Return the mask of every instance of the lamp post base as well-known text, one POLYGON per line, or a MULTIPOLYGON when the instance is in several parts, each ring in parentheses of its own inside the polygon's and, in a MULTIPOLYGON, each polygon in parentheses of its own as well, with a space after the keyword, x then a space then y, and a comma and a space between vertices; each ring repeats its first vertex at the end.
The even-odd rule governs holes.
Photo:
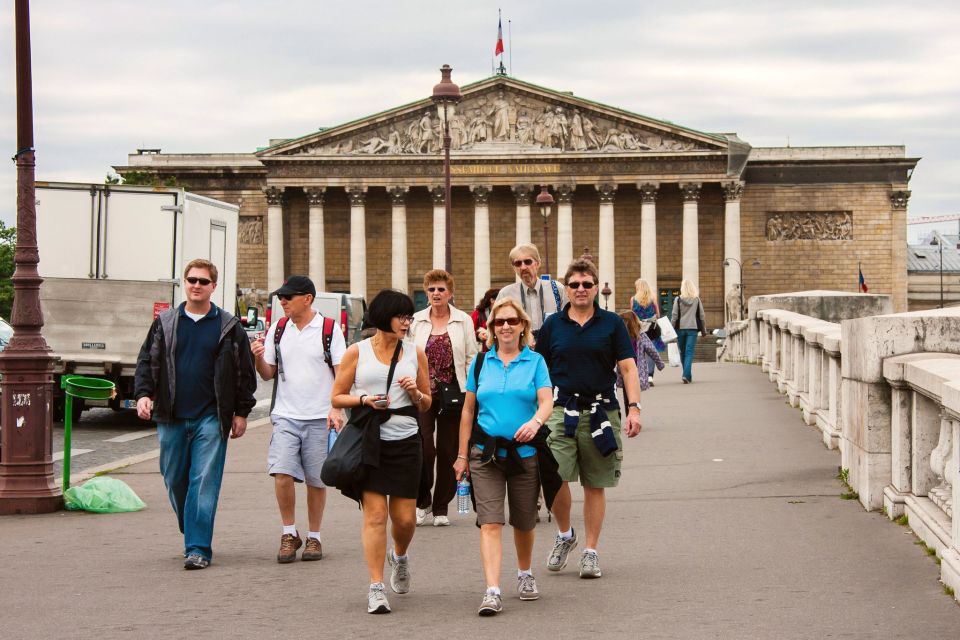
POLYGON ((0 516, 9 515, 25 515, 49 513, 63 509, 63 498, 60 494, 53 496, 41 497, 37 497, 30 492, 31 495, 20 498, 16 497, 6 497, 0 500, 0 516))

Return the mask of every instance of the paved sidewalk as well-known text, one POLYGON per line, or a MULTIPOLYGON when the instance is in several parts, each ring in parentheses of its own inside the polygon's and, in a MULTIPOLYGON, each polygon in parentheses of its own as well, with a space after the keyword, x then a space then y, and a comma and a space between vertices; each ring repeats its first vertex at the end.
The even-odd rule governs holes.
MULTIPOLYGON (((479 564, 478 533, 470 518, 453 515, 451 528, 420 527, 411 548, 412 592, 405 596, 388 593, 394 613, 385 617, 365 614, 367 580, 359 542, 360 515, 354 503, 332 492, 323 526, 324 560, 280 566, 274 560, 280 534, 271 481, 264 471, 269 427, 259 427, 231 445, 216 530, 214 564, 206 571, 186 572, 181 567, 181 541, 154 459, 114 474, 129 483, 149 505, 142 513, 115 515, 68 513, 0 519, 0 638, 199 638, 334 637, 433 638, 437 637, 612 638, 960 638, 960 609, 938 583, 938 568, 908 530, 839 497, 838 455, 823 448, 817 431, 805 425, 755 366, 696 364, 694 385, 681 385, 677 368, 658 374, 656 387, 643 395, 644 431, 627 444, 622 486, 608 492, 607 525, 601 541, 602 580, 580 581, 573 564, 557 575, 543 568, 556 529, 545 521, 538 527, 534 567, 543 598, 521 603, 514 592, 515 558, 507 531, 504 558, 504 614, 490 619, 475 615, 484 586, 479 564)), ((299 511, 306 517, 301 488, 299 511)))

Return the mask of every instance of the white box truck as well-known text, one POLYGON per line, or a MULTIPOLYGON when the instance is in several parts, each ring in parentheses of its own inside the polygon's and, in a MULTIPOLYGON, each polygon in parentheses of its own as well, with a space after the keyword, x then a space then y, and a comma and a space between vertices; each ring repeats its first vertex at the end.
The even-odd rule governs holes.
MULTIPOLYGON (((44 320, 43 335, 59 362, 55 365, 57 418, 62 414, 59 379, 62 374, 79 374, 110 379, 117 384, 117 397, 108 405, 115 409, 134 407, 133 388, 137 355, 151 323, 160 311, 183 301, 182 270, 191 259, 208 259, 218 267, 219 275, 212 302, 232 313, 236 310, 238 207, 176 188, 44 182, 36 182, 37 236, 40 258, 39 271, 44 280, 40 292, 44 320)), ((74 403, 75 418, 84 409, 74 403)))

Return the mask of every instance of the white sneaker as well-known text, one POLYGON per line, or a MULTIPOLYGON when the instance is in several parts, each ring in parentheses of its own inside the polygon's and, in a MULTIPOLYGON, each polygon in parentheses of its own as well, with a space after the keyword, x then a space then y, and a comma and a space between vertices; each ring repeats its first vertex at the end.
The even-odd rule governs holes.
POLYGON ((425 509, 416 508, 416 526, 421 526, 425 523, 427 512, 425 509))
POLYGON ((450 526, 451 524, 450 520, 449 520, 448 516, 444 515, 435 515, 433 519, 433 526, 436 527, 450 526))
POLYGON ((382 583, 375 585, 371 585, 368 592, 368 613, 373 614, 383 614, 391 612, 389 603, 384 593, 384 585, 382 583))

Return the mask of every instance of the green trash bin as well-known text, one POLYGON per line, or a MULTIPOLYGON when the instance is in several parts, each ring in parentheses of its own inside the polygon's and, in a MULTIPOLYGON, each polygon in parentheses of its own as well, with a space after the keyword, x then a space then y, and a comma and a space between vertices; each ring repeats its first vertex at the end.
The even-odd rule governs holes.
POLYGON ((73 375, 66 375, 61 378, 61 387, 65 393, 63 480, 63 490, 69 489, 70 483, 71 442, 72 429, 73 399, 78 398, 86 400, 109 400, 116 396, 115 384, 110 380, 73 375))

